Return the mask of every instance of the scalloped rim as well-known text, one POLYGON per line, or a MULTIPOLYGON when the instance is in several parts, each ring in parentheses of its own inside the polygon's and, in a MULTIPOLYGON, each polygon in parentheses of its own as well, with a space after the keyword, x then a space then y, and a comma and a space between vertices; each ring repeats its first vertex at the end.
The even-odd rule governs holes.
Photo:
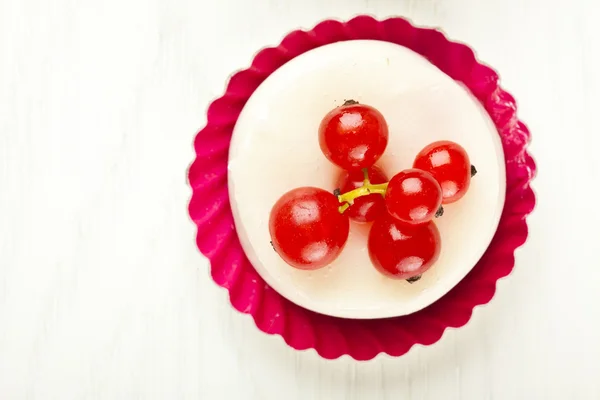
POLYGON ((240 312, 250 314, 261 331, 282 336, 286 343, 297 350, 315 349, 320 356, 330 359, 348 355, 358 360, 369 360, 383 352, 395 357, 405 354, 416 344, 429 345, 438 341, 447 327, 460 327, 468 322, 475 307, 489 302, 494 295, 497 281, 511 272, 514 266, 514 251, 524 243, 527 237, 526 217, 535 207, 535 196, 530 186, 536 172, 535 162, 527 151, 531 136, 526 126, 517 119, 515 99, 500 87, 497 72, 477 60, 472 50, 464 44, 450 41, 440 30, 413 26, 407 19, 396 17, 379 21, 370 16, 361 15, 344 23, 334 20, 325 20, 308 31, 296 30, 288 34, 277 47, 266 47, 256 54, 249 68, 234 73, 230 78, 224 95, 211 103, 207 112, 207 124, 196 136, 194 144, 196 157, 188 172, 192 195, 189 205, 189 215, 198 227, 197 244, 200 251, 210 260, 212 277, 215 282, 228 290, 232 306, 240 312), (281 296, 265 283, 247 259, 241 247, 234 225, 227 189, 227 167, 229 144, 234 125, 246 101, 265 78, 287 61, 311 49, 334 42, 355 39, 376 39, 403 45, 422 55, 448 75, 467 86, 488 112, 500 135, 505 155, 507 184, 505 205, 496 233, 484 255, 464 279, 438 301, 415 313, 403 317, 369 320, 352 320, 321 315, 300 307, 281 296))

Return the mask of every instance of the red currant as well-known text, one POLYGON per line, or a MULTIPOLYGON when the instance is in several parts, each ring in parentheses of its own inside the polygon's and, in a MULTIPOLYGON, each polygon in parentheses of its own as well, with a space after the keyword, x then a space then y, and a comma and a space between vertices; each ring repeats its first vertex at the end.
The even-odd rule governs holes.
POLYGON ((357 170, 371 166, 381 157, 388 143, 388 126, 382 114, 373 107, 350 100, 329 112, 323 119, 319 128, 319 140, 321 149, 325 156, 332 162, 345 170, 357 170))
POLYGON ((433 221, 418 225, 406 224, 387 215, 374 221, 369 234, 368 243, 368 248, 371 261, 377 270, 387 276, 397 279, 408 279, 420 275, 428 270, 439 257, 441 246, 439 231, 433 221))
MULTIPOLYGON (((384 197, 380 194, 375 193, 355 198, 353 204, 344 212, 349 218, 359 222, 372 222, 385 211, 385 204, 384 197)), ((342 194, 363 186, 365 182, 363 171, 357 170, 352 171, 342 171, 338 180, 338 186, 342 194)), ((373 166, 367 169, 368 178, 370 183, 375 184, 385 183, 388 180, 384 173, 377 166, 373 166)))
POLYGON ((269 228, 273 247, 283 260, 290 265, 297 268, 311 270, 323 267, 334 261, 341 252, 348 238, 349 230, 349 218, 338 211, 339 203, 334 195, 322 189, 311 187, 300 187, 286 193, 276 202, 271 211, 269 222, 269 228))
POLYGON ((430 172, 440 185, 442 190, 442 203, 447 204, 455 202, 464 196, 470 186, 471 176, 471 165, 469 157, 465 149, 456 143, 449 141, 438 141, 427 146, 419 152, 413 164, 413 168, 418 168, 430 172))
POLYGON ((417 169, 409 169, 396 174, 390 181, 387 187, 385 198, 385 202, 388 212, 394 217, 404 222, 415 224, 425 223, 433 219, 440 207, 442 202, 442 191, 439 184, 430 173, 417 169))

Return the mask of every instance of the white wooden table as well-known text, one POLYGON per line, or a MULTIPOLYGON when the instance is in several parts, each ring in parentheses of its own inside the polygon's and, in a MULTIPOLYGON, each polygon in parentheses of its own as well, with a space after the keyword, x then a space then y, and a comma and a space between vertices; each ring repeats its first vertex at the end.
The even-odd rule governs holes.
POLYGON ((600 178, 598 115, 600 108, 600 7, 594 1, 522 0, 175 0, 0 0, 0 399, 7 399, 169 399, 328 399, 528 399, 600 399, 600 213, 597 206, 600 178), (530 219, 530 240, 518 254, 515 272, 499 284, 497 294, 490 304, 477 310, 467 327, 446 333, 440 342, 428 348, 415 348, 399 359, 382 357, 361 364, 345 358, 326 362, 312 352, 295 352, 278 338, 259 333, 248 316, 232 311, 225 292, 211 281, 206 264, 194 245, 194 227, 187 215, 186 168, 193 158, 192 141, 195 131, 203 125, 208 102, 221 93, 229 73, 247 65, 258 48, 275 42, 295 27, 310 27, 325 17, 348 18, 359 13, 408 16, 417 24, 441 26, 451 37, 471 43, 482 59, 500 70, 504 86, 519 99, 521 117, 535 135, 532 150, 540 169, 535 182, 539 205, 530 219))

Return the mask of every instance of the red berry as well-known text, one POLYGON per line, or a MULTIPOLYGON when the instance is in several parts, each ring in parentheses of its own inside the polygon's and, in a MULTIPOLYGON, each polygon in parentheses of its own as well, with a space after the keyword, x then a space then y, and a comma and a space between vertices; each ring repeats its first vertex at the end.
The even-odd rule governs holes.
POLYGON ((427 146, 419 152, 413 164, 413 168, 418 168, 430 172, 440 185, 442 190, 442 203, 445 204, 453 203, 463 197, 469 188, 471 179, 471 165, 469 157, 465 149, 456 143, 449 141, 438 141, 427 146))
POLYGON ((357 170, 371 166, 381 157, 388 143, 388 126, 382 114, 373 107, 348 100, 345 104, 329 112, 323 119, 319 128, 319 140, 321 149, 325 156, 332 162, 345 170, 357 170))
POLYGON ((396 174, 390 181, 387 188, 385 198, 385 202, 388 212, 394 217, 404 222, 415 224, 425 223, 433 219, 442 202, 442 192, 440 186, 430 173, 417 169, 408 169, 396 174))
POLYGON ((300 187, 286 193, 276 202, 271 211, 269 222, 269 229, 274 249, 286 263, 296 268, 309 270, 321 268, 333 262, 341 252, 348 238, 349 230, 349 218, 338 211, 339 203, 334 195, 322 189, 310 187, 300 187))
POLYGON ((408 279, 426 272, 435 262, 439 257, 441 246, 439 231, 433 221, 418 225, 406 224, 387 215, 376 220, 371 228, 368 240, 368 248, 371 261, 377 270, 387 276, 398 279, 408 279))
MULTIPOLYGON (((369 195, 356 198, 351 206, 344 212, 349 218, 359 222, 369 222, 373 221, 385 211, 385 204, 384 197, 380 194, 373 193, 369 195)), ((357 188, 362 187, 364 183, 364 173, 360 170, 342 171, 339 178, 337 187, 340 188, 341 193, 345 193, 357 188)), ((385 183, 388 180, 384 173, 376 166, 368 167, 368 175, 370 183, 375 184, 385 183)))

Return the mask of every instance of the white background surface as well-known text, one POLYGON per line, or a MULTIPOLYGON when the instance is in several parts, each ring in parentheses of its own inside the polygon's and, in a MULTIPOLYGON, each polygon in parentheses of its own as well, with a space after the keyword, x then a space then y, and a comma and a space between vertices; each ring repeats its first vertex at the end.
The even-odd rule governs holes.
POLYGON ((0 399, 298 399, 600 399, 600 272, 597 200, 600 175, 598 123, 600 80, 599 11, 594 1, 511 0, 256 0, 252 1, 164 0, 0 0, 0 399), (184 173, 193 156, 191 143, 196 130, 203 125, 208 102, 222 92, 228 74, 248 64, 253 53, 265 44, 274 44, 293 27, 309 27, 325 17, 347 18, 362 11, 380 16, 402 14, 419 24, 441 26, 453 37, 474 45, 482 59, 499 69, 505 85, 520 101, 520 114, 535 135, 532 149, 540 170, 535 186, 540 202, 530 221, 530 241, 518 253, 515 273, 501 282, 492 303, 477 310, 467 327, 446 333, 440 342, 428 348, 415 348, 399 360, 382 357, 362 364, 346 359, 323 361, 312 351, 300 353, 287 348, 280 338, 260 334, 249 317, 232 311, 225 292, 214 285, 194 244, 194 228, 185 211, 190 193, 184 173))

